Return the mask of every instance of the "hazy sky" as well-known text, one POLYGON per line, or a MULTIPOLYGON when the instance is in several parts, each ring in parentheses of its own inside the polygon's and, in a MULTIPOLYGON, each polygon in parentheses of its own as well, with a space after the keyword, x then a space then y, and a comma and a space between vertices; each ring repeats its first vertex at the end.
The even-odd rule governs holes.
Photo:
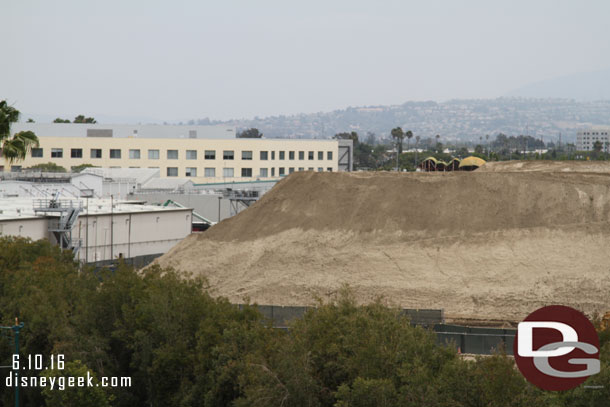
POLYGON ((361 105, 401 103, 408 100, 445 100, 453 98, 495 98, 526 84, 568 74, 610 68, 610 1, 592 1, 464 1, 358 1, 264 1, 177 1, 126 0, 116 1, 8 0, 0 2, 0 37, 2 41, 0 61, 0 99, 6 98, 26 115, 73 116, 78 113, 171 121, 206 117, 222 119, 322 111, 361 105))

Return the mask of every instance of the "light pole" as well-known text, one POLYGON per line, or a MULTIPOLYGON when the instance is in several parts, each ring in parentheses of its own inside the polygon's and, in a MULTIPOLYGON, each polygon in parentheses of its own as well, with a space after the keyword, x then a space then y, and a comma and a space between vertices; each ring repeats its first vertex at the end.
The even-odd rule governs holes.
POLYGON ((219 223, 221 219, 221 204, 222 196, 218 196, 218 219, 217 223, 219 223))
POLYGON ((89 236, 88 229, 88 224, 89 212, 88 201, 91 196, 92 198, 94 193, 93 189, 82 189, 80 194, 81 198, 85 197, 86 201, 86 227, 85 246, 86 244, 85 251, 85 264, 88 263, 88 234, 89 236))
POLYGON ((114 206, 113 199, 113 195, 111 195, 111 199, 110 218, 110 247, 110 254, 111 262, 113 259, 113 204, 114 206))
MULTIPOLYGON (((12 330, 14 333, 15 355, 19 355, 19 337, 20 331, 24 325, 23 323, 19 323, 18 318, 15 318, 15 325, 11 326, 0 326, 0 329, 12 330)), ((15 406, 19 407, 20 403, 19 396, 19 369, 15 369, 15 365, 13 362, 12 367, 14 372, 15 386, 15 406)))

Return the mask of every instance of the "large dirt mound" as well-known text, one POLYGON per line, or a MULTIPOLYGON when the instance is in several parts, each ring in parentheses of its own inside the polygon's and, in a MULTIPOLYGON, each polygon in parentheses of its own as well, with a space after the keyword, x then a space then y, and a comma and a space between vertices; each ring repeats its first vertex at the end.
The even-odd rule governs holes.
POLYGON ((418 174, 375 173, 296 173, 283 180, 251 208, 201 234, 190 236, 158 261, 162 264, 206 276, 214 293, 238 302, 248 298, 259 303, 305 305, 332 294, 345 282, 353 287, 362 303, 382 296, 395 305, 418 308, 444 308, 448 318, 518 320, 538 306, 555 303, 575 306, 589 313, 610 310, 610 231, 610 175, 564 172, 533 172, 511 173, 477 171, 472 173, 418 174))
POLYGON ((602 173, 610 173, 610 162, 606 161, 554 161, 532 160, 526 161, 510 161, 488 162, 477 170, 479 172, 507 172, 516 171, 520 172, 527 171, 556 172, 579 172, 602 173))

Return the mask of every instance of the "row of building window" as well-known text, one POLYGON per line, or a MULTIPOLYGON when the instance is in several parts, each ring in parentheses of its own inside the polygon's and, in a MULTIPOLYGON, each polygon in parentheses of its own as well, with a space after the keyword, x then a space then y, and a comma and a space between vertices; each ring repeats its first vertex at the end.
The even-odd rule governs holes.
MULTIPOLYGON (((261 168, 258 176, 263 178, 276 176, 276 168, 261 168)), ((166 167, 166 175, 169 177, 179 177, 179 172, 178 167, 166 167)), ((185 177, 198 177, 198 169, 195 167, 187 167, 185 170, 185 177)), ((223 168, 222 177, 229 178, 235 177, 235 172, 234 168, 223 168)), ((216 168, 204 168, 204 177, 212 178, 216 177, 216 168)), ((252 168, 241 168, 241 177, 253 177, 253 172, 252 168)), ((286 167, 278 167, 277 176, 282 176, 286 175, 286 167)), ((11 167, 11 172, 21 172, 23 166, 15 165, 11 167)), ((295 172, 295 167, 288 167, 288 174, 295 172)), ((317 172, 324 172, 324 167, 318 167, 317 172)), ((305 171, 305 167, 299 167, 296 171, 305 171)), ((314 167, 308 167, 307 171, 314 171, 314 167)), ((332 167, 328 167, 326 172, 332 172, 332 167)), ((132 168, 141 168, 139 167, 129 167, 132 168)), ((110 167, 113 168, 121 168, 119 167, 110 167)), ((157 167, 148 167, 151 168, 159 168, 157 167)))
MULTIPOLYGON (((276 151, 260 151, 259 156, 260 160, 275 160, 276 155, 276 151)), ((288 151, 288 160, 294 160, 298 152, 298 160, 305 160, 305 151, 288 151)), ((70 148, 70 158, 83 158, 83 149, 79 148, 70 148)), ((109 149, 109 158, 114 159, 122 159, 122 149, 109 149)), ((222 160, 235 160, 235 152, 232 150, 223 150, 222 155, 222 160)), ((160 150, 156 149, 148 149, 148 159, 155 160, 160 158, 160 150)), ((63 158, 63 148, 51 148, 51 158, 63 158)), ((216 150, 204 150, 204 160, 216 160, 216 150)), ((129 149, 129 159, 141 159, 141 153, 140 149, 129 149)), ((195 160, 199 157, 197 150, 186 150, 186 160, 195 160)), ((166 150, 166 155, 167 159, 179 159, 179 150, 166 150)), ((95 159, 102 158, 102 149, 90 149, 90 158, 95 159)), ((32 157, 39 158, 43 158, 43 148, 33 148, 31 152, 32 157)), ((253 151, 241 151, 241 160, 253 160, 253 151)), ((316 151, 307 151, 307 160, 314 160, 316 156, 316 151)), ((286 151, 278 151, 278 160, 286 160, 286 151)), ((324 151, 317 151, 317 160, 324 160, 324 151)), ((333 151, 326 151, 326 160, 333 160, 333 151)))
MULTIPOLYGON (((271 177, 276 177, 276 168, 270 168, 270 172, 268 168, 261 168, 258 176, 262 178, 271 177)), ((198 177, 197 167, 187 167, 185 170, 185 177, 198 177)), ((222 168, 222 177, 229 178, 235 177, 235 172, 234 168, 222 168)), ((175 177, 179 176, 178 167, 166 167, 166 175, 169 177, 175 177)), ((216 168, 204 168, 204 175, 202 176, 212 178, 216 177, 216 168)), ((241 168, 241 177, 253 177, 253 172, 252 168, 241 168)), ((278 167, 277 176, 282 176, 286 175, 286 167, 278 167)), ((295 167, 288 167, 288 174, 295 172, 295 167)), ((317 172, 324 172, 324 167, 318 167, 317 172)), ((299 167, 297 171, 305 171, 305 167, 299 167)), ((309 167, 307 171, 314 171, 314 167, 309 167)), ((328 167, 327 171, 332 173, 332 167, 328 167)))

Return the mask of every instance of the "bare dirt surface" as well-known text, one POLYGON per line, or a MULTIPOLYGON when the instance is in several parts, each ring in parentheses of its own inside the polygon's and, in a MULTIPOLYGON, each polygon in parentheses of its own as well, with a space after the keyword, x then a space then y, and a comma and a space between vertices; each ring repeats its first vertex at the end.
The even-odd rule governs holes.
POLYGON ((519 170, 419 174, 375 173, 295 173, 283 180, 251 208, 203 233, 190 236, 158 260, 159 264, 207 277, 213 294, 227 297, 233 302, 253 301, 262 304, 289 305, 311 305, 319 298, 330 298, 345 284, 349 284, 362 304, 382 297, 392 305, 413 308, 444 308, 447 320, 501 324, 520 320, 538 307, 550 304, 570 305, 592 315, 610 310, 610 173, 609 166, 607 171, 519 170))
POLYGON ((503 161, 499 162, 488 162, 477 171, 486 172, 536 171, 549 172, 581 172, 604 173, 610 173, 610 165, 604 161, 503 161))

